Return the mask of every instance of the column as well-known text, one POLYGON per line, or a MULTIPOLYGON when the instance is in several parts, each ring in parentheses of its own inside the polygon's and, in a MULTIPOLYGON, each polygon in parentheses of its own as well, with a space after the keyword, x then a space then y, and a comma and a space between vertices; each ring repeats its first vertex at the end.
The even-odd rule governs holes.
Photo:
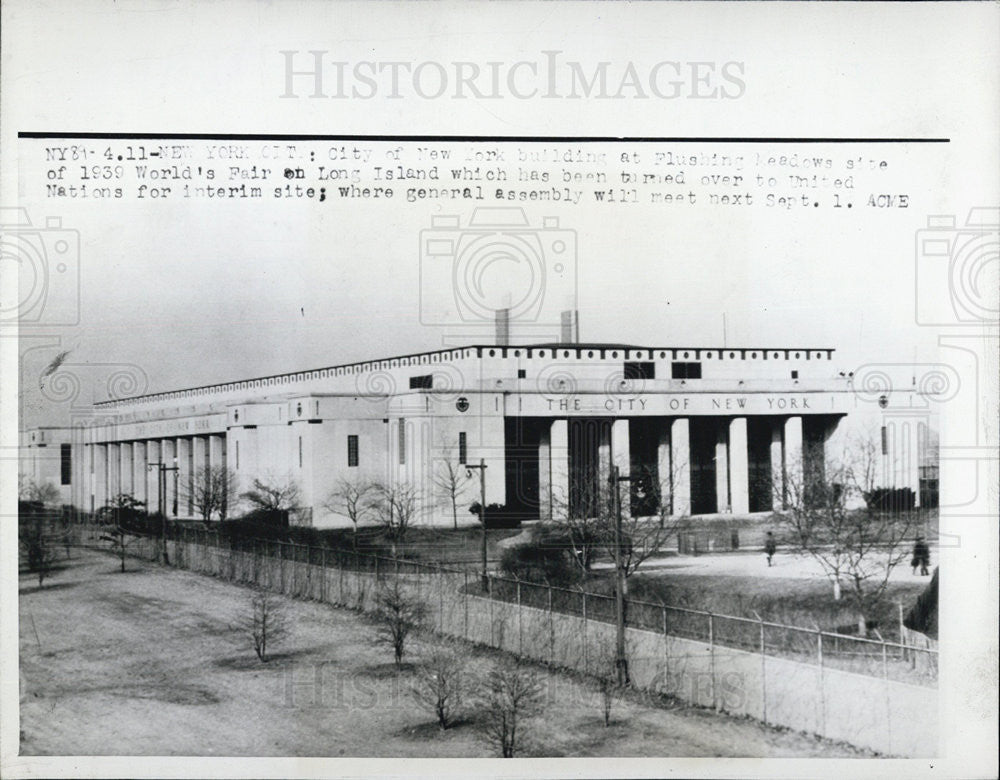
POLYGON ((729 426, 730 489, 732 501, 732 511, 736 514, 745 514, 749 512, 749 475, 747 418, 743 417, 731 419, 729 426))
POLYGON ((691 487, 690 480, 691 469, 690 456, 690 427, 688 418, 677 418, 672 421, 670 431, 670 473, 672 488, 673 507, 672 516, 685 516, 690 514, 691 487))
POLYGON ((784 473, 786 492, 789 501, 800 502, 804 497, 803 470, 803 443, 802 420, 801 416, 794 416, 786 419, 784 425, 784 459, 785 469, 784 473))
MULTIPOLYGON (((628 476, 630 472, 630 451, 629 420, 625 418, 613 420, 610 430, 610 452, 612 465, 619 467, 619 476, 628 476)), ((619 492, 623 518, 631 515, 631 498, 632 492, 631 483, 627 482, 619 486, 619 492)))
POLYGON ((672 488, 670 454, 670 437, 669 426, 660 424, 658 431, 657 462, 657 470, 661 502, 660 511, 665 514, 669 508, 672 488))
POLYGON ((95 510, 98 510, 107 504, 108 500, 108 452, 106 443, 96 443, 91 446, 94 451, 94 460, 95 510))
POLYGON ((224 467, 227 465, 225 461, 225 455, 223 445, 224 436, 214 434, 209 436, 209 465, 212 467, 224 467))
POLYGON ((770 453, 772 492, 772 505, 775 510, 781 510, 784 506, 784 490, 785 492, 782 425, 773 421, 771 430, 770 453))
POLYGON ((107 456, 106 463, 108 478, 108 498, 113 498, 121 492, 121 477, 120 446, 117 442, 107 443, 107 456))
POLYGON ((125 442, 120 445, 122 482, 121 491, 134 497, 134 489, 133 452, 133 442, 125 442))
POLYGON ((160 483, 160 475, 158 463, 161 459, 161 443, 157 440, 146 441, 147 463, 146 483, 147 487, 147 508, 150 514, 161 511, 159 487, 160 483))
MULTIPOLYGON (((175 493, 174 486, 174 472, 165 471, 163 475, 164 513, 169 517, 175 516, 173 510, 175 493)), ((163 439, 161 442, 161 461, 167 468, 171 468, 175 466, 176 448, 176 440, 172 439, 163 439)))
POLYGON ((146 465, 146 443, 143 441, 137 441, 133 443, 132 461, 133 463, 133 486, 134 490, 133 495, 139 501, 146 502, 148 507, 148 481, 146 465))
POLYGON ((554 506, 568 506, 569 498, 569 458, 568 421, 564 419, 553 420, 550 430, 550 494, 554 506))
POLYGON ((729 493, 728 426, 723 423, 717 428, 717 439, 715 449, 715 465, 717 512, 723 512, 732 511, 729 493))
POLYGON ((191 449, 191 438, 178 438, 176 442, 177 463, 175 464, 179 469, 177 473, 178 499, 178 515, 182 517, 189 517, 193 514, 190 505, 191 449))
POLYGON ((539 434, 538 458, 539 492, 539 506, 540 520, 552 520, 551 469, 551 459, 550 426, 544 426, 539 434))

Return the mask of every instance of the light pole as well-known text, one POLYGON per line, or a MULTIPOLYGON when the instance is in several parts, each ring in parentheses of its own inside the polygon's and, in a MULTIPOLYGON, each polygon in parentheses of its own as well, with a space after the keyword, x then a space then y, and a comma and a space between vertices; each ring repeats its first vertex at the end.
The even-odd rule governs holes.
POLYGON ((613 465, 609 477, 614 517, 614 541, 616 574, 615 583, 616 613, 616 654, 615 663, 619 685, 625 686, 630 684, 627 658, 625 649, 626 581, 622 558, 622 512, 619 488, 619 482, 631 482, 632 476, 621 476, 619 466, 613 465))
POLYGON ((158 468, 158 509, 161 516, 161 537, 163 548, 163 555, 164 563, 169 565, 169 560, 166 543, 166 531, 167 525, 165 508, 166 500, 166 482, 165 473, 169 471, 174 472, 173 514, 177 516, 177 492, 178 472, 177 459, 175 455, 172 461, 174 465, 170 468, 162 462, 155 462, 147 464, 147 469, 158 468))
POLYGON ((482 530, 481 531, 481 546, 482 570, 481 579, 484 592, 488 590, 489 585, 488 578, 487 543, 487 533, 485 509, 485 471, 487 467, 483 458, 478 465, 466 465, 467 476, 471 478, 473 470, 478 470, 480 478, 480 509, 479 513, 482 530))

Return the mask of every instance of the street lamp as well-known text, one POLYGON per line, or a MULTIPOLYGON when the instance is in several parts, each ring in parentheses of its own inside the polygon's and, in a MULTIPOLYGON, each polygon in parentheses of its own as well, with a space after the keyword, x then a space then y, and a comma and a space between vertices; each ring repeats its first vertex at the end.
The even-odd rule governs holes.
POLYGON ((163 545, 163 555, 164 563, 169 565, 169 561, 166 543, 166 530, 167 526, 165 509, 166 499, 166 484, 165 473, 169 471, 174 473, 173 515, 177 516, 177 491, 178 475, 177 456, 172 458, 173 466, 169 467, 163 462, 147 463, 147 470, 157 468, 158 472, 158 509, 161 516, 161 537, 163 545))
POLYGON ((619 488, 619 482, 632 482, 632 476, 621 476, 619 466, 615 465, 611 468, 609 480, 614 518, 614 541, 616 574, 615 583, 616 613, 616 654, 615 663, 619 685, 624 686, 630 683, 627 658, 625 650, 625 591, 626 583, 622 557, 622 512, 619 488))
POLYGON ((485 510, 485 471, 487 467, 483 458, 478 465, 467 465, 466 470, 467 476, 471 479, 473 470, 478 470, 480 477, 480 508, 479 513, 482 530, 481 543, 482 572, 481 577, 483 592, 487 591, 489 587, 488 576, 487 547, 487 532, 485 510))

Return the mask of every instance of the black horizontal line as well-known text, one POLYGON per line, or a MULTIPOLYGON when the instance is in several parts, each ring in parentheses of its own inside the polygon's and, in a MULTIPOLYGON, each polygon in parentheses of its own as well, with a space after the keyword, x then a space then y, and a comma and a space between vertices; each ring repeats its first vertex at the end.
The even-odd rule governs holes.
POLYGON ((235 134, 213 133, 131 133, 107 132, 18 131, 18 137, 26 139, 135 140, 250 141, 338 141, 393 142, 397 141, 428 142, 608 143, 685 143, 780 144, 843 143, 950 143, 950 138, 886 137, 794 137, 784 136, 764 137, 718 136, 515 136, 406 134, 398 135, 376 134, 235 134))

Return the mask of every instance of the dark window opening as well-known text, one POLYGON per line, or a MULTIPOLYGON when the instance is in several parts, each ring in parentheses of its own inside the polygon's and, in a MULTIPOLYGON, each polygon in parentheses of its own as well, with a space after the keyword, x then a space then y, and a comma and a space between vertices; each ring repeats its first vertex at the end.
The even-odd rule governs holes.
POLYGON ((518 369, 517 377, 520 379, 526 378, 526 370, 524 369, 518 369))
POLYGON ((405 465, 406 461, 406 436, 405 419, 401 418, 398 422, 398 439, 399 461, 399 465, 405 465))
POLYGON ((458 455, 458 461, 460 465, 465 465, 467 462, 467 438, 465 432, 459 432, 458 455))
POLYGON ((357 467, 359 462, 359 441, 357 435, 348 435, 347 440, 347 453, 348 467, 357 467))
POLYGON ((624 379, 655 379, 655 362, 626 362, 624 365, 624 379))
POLYGON ((798 379, 799 375, 799 374, 798 370, 792 370, 791 373, 791 378, 794 379, 798 379))
POLYGON ((427 375, 413 376, 409 378, 409 385, 410 389, 432 389, 433 385, 433 377, 432 373, 427 375))
POLYGON ((701 379, 701 362, 673 362, 671 368, 673 379, 701 379))
POLYGON ((60 451, 61 473, 61 485, 67 485, 71 484, 72 464, 71 444, 60 444, 60 451))

